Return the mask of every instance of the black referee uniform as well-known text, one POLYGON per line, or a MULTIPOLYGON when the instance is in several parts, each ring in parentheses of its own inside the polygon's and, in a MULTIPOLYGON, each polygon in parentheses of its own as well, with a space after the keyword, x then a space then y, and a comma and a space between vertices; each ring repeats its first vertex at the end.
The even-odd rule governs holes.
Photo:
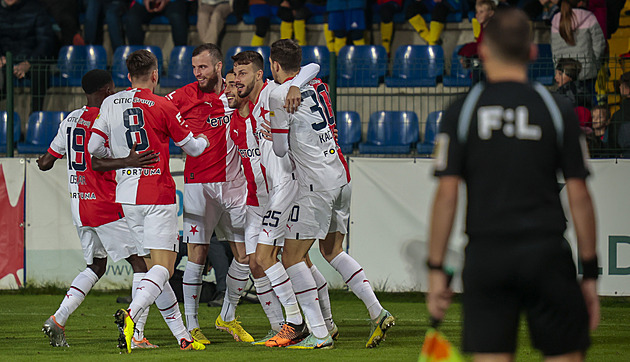
POLYGON ((560 170, 566 178, 586 178, 589 173, 585 159, 585 142, 572 106, 562 98, 553 96, 542 85, 511 82, 480 83, 473 87, 466 98, 456 101, 444 113, 438 138, 435 176, 460 176, 466 183, 468 197, 466 227, 469 240, 465 253, 463 306, 464 318, 463 349, 468 352, 483 353, 514 353, 520 314, 526 312, 533 345, 549 357, 577 350, 585 350, 589 346, 588 315, 578 282, 570 248, 563 236, 567 224, 560 199, 557 174, 560 170))

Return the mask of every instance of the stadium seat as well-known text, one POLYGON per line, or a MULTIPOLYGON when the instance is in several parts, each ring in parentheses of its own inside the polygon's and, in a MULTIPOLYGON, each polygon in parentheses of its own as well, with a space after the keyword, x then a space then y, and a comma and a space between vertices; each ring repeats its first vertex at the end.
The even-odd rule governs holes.
POLYGON ((163 57, 161 49, 157 46, 135 46, 125 45, 117 48, 114 53, 112 64, 112 76, 117 87, 129 87, 131 84, 127 77, 128 73, 126 65, 126 60, 129 55, 135 51, 142 49, 147 49, 157 56, 158 63, 158 70, 160 75, 162 75, 163 61, 163 57))
POLYGON ((443 85, 447 87, 469 87, 472 85, 471 70, 462 67, 460 60, 461 57, 457 54, 463 45, 458 45, 454 50, 452 54, 451 59, 450 76, 443 76, 443 85))
POLYGON ((427 117, 426 122, 423 142, 417 145, 417 151, 419 155, 429 156, 433 154, 433 151, 435 143, 435 138, 438 132, 439 126, 442 116, 442 111, 437 111, 429 113, 427 117))
POLYGON ((536 60, 528 65, 528 73, 530 80, 539 82, 545 85, 553 85, 555 72, 552 52, 551 51, 551 44, 538 44, 538 55, 536 60))
POLYGON ((344 46, 340 51, 337 61, 337 86, 342 87, 378 87, 387 70, 387 53, 384 47, 379 45, 366 45, 364 46, 344 46))
POLYGON ((35 112, 30 115, 27 126, 25 141, 18 144, 18 152, 25 154, 42 154, 46 152, 51 142, 58 132, 59 125, 67 115, 66 112, 42 111, 40 112, 35 112))
POLYGON ((444 55, 442 47, 438 45, 408 45, 397 48, 393 62, 392 77, 386 77, 385 82, 388 87, 432 87, 436 86, 438 77, 442 76, 444 72, 444 55))
POLYGON ((169 144, 169 153, 172 155, 177 155, 182 154, 183 151, 182 150, 179 146, 176 146, 173 140, 174 139, 170 139, 169 144))
POLYGON ((316 63, 320 65, 320 70, 317 77, 325 81, 327 80, 330 74, 330 52, 326 46, 302 46, 302 64, 300 65, 305 65, 309 63, 316 63))
MULTIPOLYGON (((464 11, 462 4, 466 1, 454 0, 446 0, 450 9, 453 9, 448 14, 446 18, 446 23, 451 23, 462 22, 464 11)), ((429 11, 425 14, 422 15, 425 20, 428 24, 431 20, 431 15, 437 1, 433 0, 429 0, 427 1, 423 1, 429 11)))
POLYGON ((160 85, 163 87, 174 87, 178 88, 195 81, 196 79, 193 73, 191 63, 192 53, 196 46, 175 46, 171 52, 168 67, 168 74, 160 80, 160 85))
MULTIPOLYGON (((0 153, 6 153, 7 149, 7 143, 8 139, 7 136, 8 116, 8 112, 4 111, 0 111, 0 153)), ((19 115, 17 112, 14 112, 13 127, 13 135, 14 147, 16 147, 20 137, 21 133, 21 123, 19 115)))
POLYGON ((354 148, 361 140, 362 130, 360 117, 358 113, 353 111, 339 111, 336 115, 336 125, 338 132, 338 145, 340 146, 342 153, 347 154, 353 153, 354 148))
POLYGON ((236 46, 228 49, 228 50, 225 56, 225 60, 223 68, 223 75, 225 75, 229 70, 233 68, 232 56, 243 51, 249 51, 247 50, 255 51, 261 54, 263 58, 264 64, 264 74, 263 74, 265 78, 272 78, 269 60, 270 50, 269 46, 236 46))
POLYGON ((419 137, 419 124, 417 115, 411 111, 380 111, 372 114, 368 123, 367 142, 359 144, 359 151, 363 154, 375 154, 379 153, 386 154, 407 154, 418 141, 419 137))
POLYGON ((99 45, 75 46, 65 46, 60 49, 58 54, 57 67, 61 73, 51 76, 50 83, 51 87, 80 87, 82 76, 90 70, 95 69, 107 69, 107 53, 104 47, 99 45))

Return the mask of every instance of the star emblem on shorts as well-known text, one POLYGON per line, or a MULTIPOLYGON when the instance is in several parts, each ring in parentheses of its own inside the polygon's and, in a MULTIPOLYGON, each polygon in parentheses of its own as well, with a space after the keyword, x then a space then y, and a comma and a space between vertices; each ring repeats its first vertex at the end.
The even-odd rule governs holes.
POLYGON ((191 225, 191 228, 189 232, 193 234, 194 237, 195 233, 200 232, 197 229, 197 225, 191 225))
POLYGON ((271 301, 267 301, 265 304, 268 306, 272 305, 271 304, 271 301))
POLYGON ((263 119, 264 121, 265 119, 265 117, 268 112, 269 114, 269 111, 264 109, 264 106, 261 106, 260 112, 260 116, 259 117, 263 119))

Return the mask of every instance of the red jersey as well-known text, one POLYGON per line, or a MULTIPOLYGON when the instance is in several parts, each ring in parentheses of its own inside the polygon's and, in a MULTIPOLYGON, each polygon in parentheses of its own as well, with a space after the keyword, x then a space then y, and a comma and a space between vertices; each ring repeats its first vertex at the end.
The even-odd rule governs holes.
POLYGON ((116 201, 125 204, 158 205, 175 203, 175 183, 170 173, 169 162, 169 138, 173 139, 177 145, 185 144, 192 137, 192 133, 181 115, 175 107, 163 97, 156 95, 148 89, 140 89, 134 88, 119 92, 105 99, 93 127, 92 131, 102 136, 109 142, 113 158, 127 157, 133 144, 137 144, 136 152, 151 149, 160 154, 158 161, 153 168, 125 168, 117 171, 118 185, 116 192, 116 201))
POLYGON ((116 188, 115 171, 100 172, 92 170, 91 163, 91 158, 87 150, 87 146, 91 133, 91 129, 95 119, 99 113, 99 107, 84 107, 70 113, 59 126, 59 131, 51 143, 48 152, 58 158, 62 158, 66 153, 68 157, 68 188, 71 200, 71 208, 74 225, 81 226, 97 227, 117 220, 123 217, 122 205, 115 203, 116 188))
MULTIPOLYGON (((246 204, 252 206, 260 206, 267 204, 268 196, 265 177, 265 171, 261 163, 261 152, 258 145, 256 134, 256 121, 251 113, 244 119, 237 110, 232 114, 231 131, 231 136, 238 149, 247 183, 247 195, 246 204)), ((250 101, 250 109, 254 108, 250 101)))
POLYGON ((210 146, 198 157, 187 156, 184 171, 185 183, 206 183, 230 181, 236 179, 241 171, 241 165, 236 146, 229 135, 229 125, 231 121, 233 110, 228 105, 227 99, 223 92, 219 94, 204 92, 199 88, 198 82, 194 82, 172 92, 166 96, 179 110, 187 122, 192 132, 196 135, 202 133, 207 136, 210 146))

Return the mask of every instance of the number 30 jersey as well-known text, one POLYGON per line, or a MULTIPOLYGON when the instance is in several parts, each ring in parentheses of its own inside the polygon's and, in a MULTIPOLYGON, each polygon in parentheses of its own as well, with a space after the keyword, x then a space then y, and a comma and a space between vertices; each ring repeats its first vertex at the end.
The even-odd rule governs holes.
POLYGON ((123 158, 128 156, 133 144, 137 144, 136 151, 140 152, 150 149, 160 154, 159 159, 153 168, 125 168, 117 171, 117 178, 116 201, 125 204, 141 204, 148 205, 171 204, 175 203, 175 183, 170 173, 169 162, 169 138, 173 139, 176 145, 180 146, 185 143, 193 136, 186 123, 175 106, 164 98, 154 94, 149 89, 128 89, 110 96, 104 100, 92 130, 109 141, 113 158, 123 158))
POLYGON ((311 191, 324 191, 337 189, 350 182, 350 177, 347 164, 333 135, 335 121, 327 85, 319 79, 314 79, 300 89, 302 96, 302 103, 294 114, 287 113, 283 107, 288 90, 291 82, 285 82, 277 88, 270 94, 271 122, 272 133, 288 133, 289 141, 289 154, 295 164, 298 183, 303 186, 309 187, 311 191))
POLYGON ((68 189, 70 194, 72 214, 74 225, 81 226, 97 227, 114 221, 123 217, 122 208, 120 204, 115 203, 116 184, 114 171, 100 172, 91 169, 91 158, 87 151, 87 146, 91 133, 90 129, 99 112, 99 108, 93 107, 84 107, 70 113, 60 124, 58 133, 50 145, 48 152, 57 158, 61 158, 67 153, 68 189))

